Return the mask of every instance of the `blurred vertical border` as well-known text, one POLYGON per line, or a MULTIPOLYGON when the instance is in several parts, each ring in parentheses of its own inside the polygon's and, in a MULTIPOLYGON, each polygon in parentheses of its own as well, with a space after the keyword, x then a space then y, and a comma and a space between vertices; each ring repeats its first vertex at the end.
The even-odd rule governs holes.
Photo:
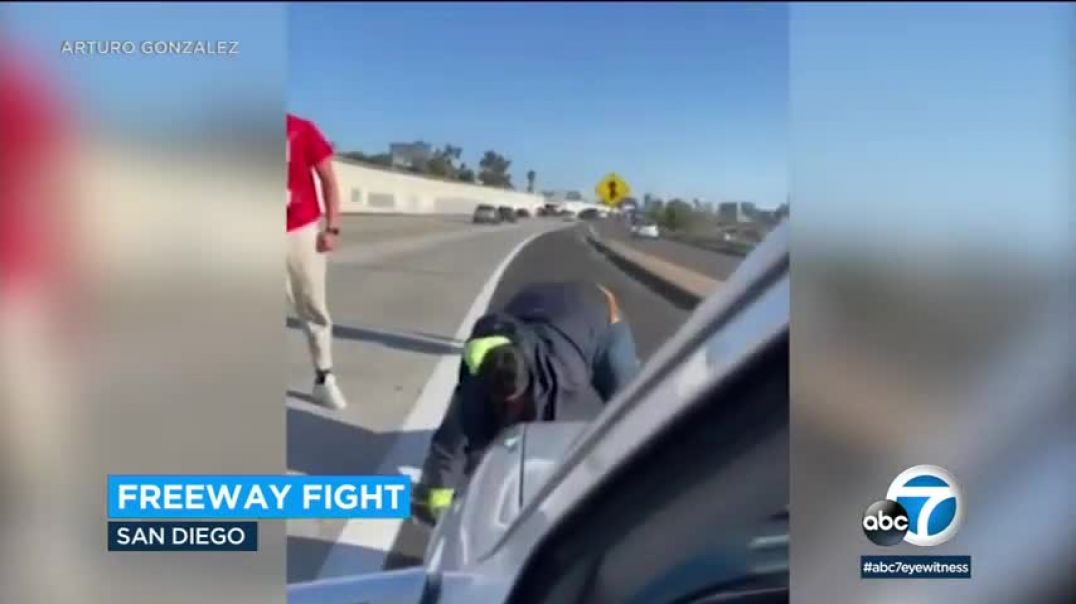
POLYGON ((221 556, 186 554, 109 555, 105 551, 105 482, 107 473, 284 473, 282 290, 286 52, 285 3, 195 4, 19 3, 0 7, 0 298, 0 580, 0 602, 271 602, 284 600, 284 523, 261 522, 258 553, 221 556), (64 42, 124 42, 193 41, 236 43, 238 55, 64 53, 64 42))
POLYGON ((799 602, 1073 602, 1072 462, 1073 458, 1073 335, 1072 139, 1073 6, 1061 3, 869 4, 793 4, 790 31, 791 180, 793 281, 792 504, 792 593, 799 602), (949 469, 960 482, 965 500, 964 523, 953 540, 934 548, 873 546, 859 528, 863 512, 903 469, 928 463, 949 469), (858 557, 871 554, 968 554, 973 558, 973 580, 861 581, 858 557))

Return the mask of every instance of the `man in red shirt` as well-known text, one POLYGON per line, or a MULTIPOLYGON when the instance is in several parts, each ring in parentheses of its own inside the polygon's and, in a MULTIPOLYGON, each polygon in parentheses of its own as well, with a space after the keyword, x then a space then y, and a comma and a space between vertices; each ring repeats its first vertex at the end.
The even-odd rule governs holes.
POLYGON ((336 248, 339 231, 339 204, 338 189, 332 166, 333 149, 313 123, 288 113, 286 117, 288 178, 287 231, 287 294, 307 336, 315 373, 312 397, 316 403, 334 409, 343 409, 347 404, 332 372, 331 342, 332 338, 332 324, 326 301, 326 254, 336 248), (318 176, 324 202, 325 227, 321 228, 322 213, 313 174, 318 176))
POLYGON ((78 495, 80 450, 87 407, 80 398, 78 336, 90 310, 84 285, 89 282, 81 253, 84 243, 76 187, 77 131, 55 75, 36 55, 13 45, 0 30, 0 417, 0 492, 13 495, 0 503, 0 530, 5 542, 0 548, 0 584, 7 601, 62 601, 83 598, 89 586, 78 579, 92 574, 78 538, 70 539, 78 529, 65 502, 78 495), (56 582, 52 573, 61 573, 66 580, 56 582), (65 535, 51 539, 44 534, 65 535))

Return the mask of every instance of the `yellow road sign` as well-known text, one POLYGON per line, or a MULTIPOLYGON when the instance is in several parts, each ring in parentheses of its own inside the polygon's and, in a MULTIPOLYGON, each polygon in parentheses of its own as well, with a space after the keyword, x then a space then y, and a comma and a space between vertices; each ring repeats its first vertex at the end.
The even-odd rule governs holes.
POLYGON ((617 173, 610 173, 601 180, 596 186, 595 191, 598 197, 608 206, 617 206, 626 198, 630 195, 631 190, 629 185, 617 173))

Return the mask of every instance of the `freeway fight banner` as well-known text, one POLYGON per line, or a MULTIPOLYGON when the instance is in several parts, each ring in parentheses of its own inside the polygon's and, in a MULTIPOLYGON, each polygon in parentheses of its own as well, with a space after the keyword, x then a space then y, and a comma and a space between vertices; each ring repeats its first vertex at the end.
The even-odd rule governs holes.
POLYGON ((229 551, 256 551, 257 543, 257 519, 335 518, 393 519, 410 517, 411 508, 411 481, 405 476, 145 475, 110 475, 108 479, 108 550, 113 551, 168 551, 172 550, 229 551))

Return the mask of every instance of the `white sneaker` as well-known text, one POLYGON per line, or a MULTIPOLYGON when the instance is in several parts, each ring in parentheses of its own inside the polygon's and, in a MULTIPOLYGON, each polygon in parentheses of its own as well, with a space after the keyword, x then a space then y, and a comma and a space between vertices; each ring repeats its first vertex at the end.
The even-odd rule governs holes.
POLYGON ((312 399, 317 404, 335 410, 340 410, 347 407, 347 402, 336 382, 335 375, 330 373, 326 377, 324 382, 320 384, 315 383, 312 392, 312 399))

